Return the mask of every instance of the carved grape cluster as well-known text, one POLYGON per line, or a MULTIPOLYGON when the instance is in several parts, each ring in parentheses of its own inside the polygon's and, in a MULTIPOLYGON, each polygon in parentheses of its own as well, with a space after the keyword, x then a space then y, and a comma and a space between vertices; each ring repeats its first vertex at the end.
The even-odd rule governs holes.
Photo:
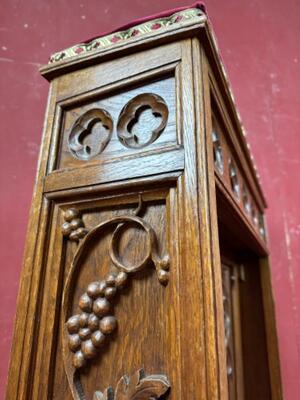
POLYGON ((112 305, 111 301, 116 294, 118 289, 121 289, 126 283, 128 277, 127 273, 122 271, 117 274, 113 273, 108 274, 105 280, 93 282, 89 284, 86 292, 79 298, 79 306, 82 312, 69 318, 66 324, 69 333, 68 342, 70 350, 74 353, 73 362, 74 367, 78 369, 84 366, 87 360, 96 357, 100 348, 103 346, 107 335, 111 334, 117 328, 117 320, 112 314, 112 305))
POLYGON ((159 282, 164 285, 168 285, 167 284, 169 280, 169 272, 170 264, 169 257, 167 256, 162 259, 157 261, 156 261, 155 265, 157 270, 158 278, 159 282))
POLYGON ((88 232, 88 231, 84 226, 84 224, 81 218, 80 219, 80 214, 78 210, 74 208, 69 208, 71 209, 66 210, 64 214, 64 219, 65 221, 62 226, 62 233, 64 236, 69 237, 69 239, 74 241, 78 241, 85 236, 88 232))

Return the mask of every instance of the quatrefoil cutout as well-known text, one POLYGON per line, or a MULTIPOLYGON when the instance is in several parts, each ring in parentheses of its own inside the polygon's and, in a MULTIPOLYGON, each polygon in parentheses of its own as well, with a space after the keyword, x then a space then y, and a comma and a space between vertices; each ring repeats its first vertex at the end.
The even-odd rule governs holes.
POLYGON ((117 125, 117 134, 120 141, 123 145, 129 148, 142 148, 147 146, 157 140, 165 128, 168 118, 168 108, 164 100, 160 96, 149 93, 144 93, 136 96, 127 103, 121 111, 117 125))
POLYGON ((113 127, 113 122, 109 113, 102 109, 91 109, 78 118, 75 122, 71 130, 69 137, 69 148, 73 156, 82 160, 89 160, 101 153, 105 149, 111 138, 113 127))

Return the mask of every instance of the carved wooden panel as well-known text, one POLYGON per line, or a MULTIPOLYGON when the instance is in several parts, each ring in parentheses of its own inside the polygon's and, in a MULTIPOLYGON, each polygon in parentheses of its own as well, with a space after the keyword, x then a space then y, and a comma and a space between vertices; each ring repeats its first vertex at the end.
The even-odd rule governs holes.
MULTIPOLYGON (((203 19, 192 22, 180 21, 173 30, 168 24, 156 34, 150 32, 127 45, 122 42, 75 59, 63 60, 44 73, 52 80, 43 142, 25 255, 8 388, 8 400, 146 400, 227 399, 227 378, 218 224, 215 184, 219 172, 226 176, 226 206, 233 208, 242 204, 235 199, 241 174, 240 159, 234 151, 222 155, 222 132, 212 138, 209 64, 214 63, 213 73, 219 74, 220 70, 215 49, 207 51, 214 43, 203 19), (215 145, 215 162, 220 170, 214 176, 213 145, 215 145), (229 155, 233 164, 229 172, 229 155)), ((246 228, 252 232, 253 222, 246 228)), ((261 255, 267 255, 263 247, 261 255)))
MULTIPOLYGON (((52 354, 53 376, 53 391, 51 399, 61 399, 61 388, 65 388, 65 399, 147 399, 157 398, 171 389, 175 370, 171 364, 174 346, 169 340, 170 328, 174 323, 169 305, 170 300, 175 294, 175 283, 172 279, 172 263, 177 262, 169 239, 172 234, 170 223, 167 218, 167 213, 171 212, 169 198, 169 189, 155 192, 119 197, 111 197, 106 200, 88 200, 83 203, 64 206, 60 209, 57 230, 61 232, 63 263, 60 267, 63 280, 57 300, 63 299, 62 309, 57 321, 57 329, 58 339, 55 345, 56 351, 52 354), (154 346, 154 351, 149 352, 149 346, 154 346)), ((56 264, 60 260, 52 260, 56 264)))
MULTIPOLYGON (((56 168, 79 167, 97 162, 103 162, 131 154, 136 154, 140 151, 151 150, 177 144, 176 134, 175 93, 174 78, 168 77, 159 81, 143 85, 139 87, 119 90, 89 102, 67 108, 63 111, 61 133, 61 140, 59 157, 56 168)), ((77 104, 76 99, 72 102, 77 104)))

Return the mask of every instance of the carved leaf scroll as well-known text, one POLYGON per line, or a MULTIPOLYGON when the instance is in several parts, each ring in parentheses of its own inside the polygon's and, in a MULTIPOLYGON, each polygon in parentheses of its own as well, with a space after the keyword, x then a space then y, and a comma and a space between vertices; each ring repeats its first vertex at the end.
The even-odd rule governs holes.
POLYGON ((104 393, 99 392, 95 392, 93 400, 148 400, 157 399, 167 392, 170 387, 167 377, 163 375, 145 375, 144 371, 142 368, 129 378, 127 375, 123 376, 119 381, 117 385, 115 393, 112 388, 106 389, 104 393))
MULTIPOLYGON (((66 372, 74 400, 86 400, 80 379, 80 370, 87 364, 88 360, 95 358, 99 353, 107 341, 108 336, 117 328, 117 321, 112 312, 113 306, 113 299, 118 291, 122 290, 128 280, 128 276, 149 266, 153 265, 157 272, 159 282, 164 285, 168 284, 169 274, 169 262, 168 257, 159 257, 157 249, 157 238, 154 230, 146 221, 136 215, 126 215, 113 218, 98 225, 89 231, 86 230, 85 235, 78 238, 79 245, 74 257, 63 294, 63 355, 66 372), (104 279, 90 283, 79 300, 80 313, 70 316, 68 311, 73 289, 74 281, 87 247, 102 232, 113 225, 117 226, 112 235, 109 251, 111 261, 118 272, 111 271, 104 279), (139 264, 127 266, 123 264, 116 254, 118 235, 120 229, 132 224, 145 231, 147 238, 147 250, 144 258, 139 264)), ((161 376, 144 377, 141 370, 129 380, 125 375, 117 386, 115 395, 110 387, 104 393, 98 392, 95 399, 115 400, 136 399, 157 399, 167 386, 167 379, 161 376)), ((78 219, 79 214, 76 209, 68 209, 64 216, 66 222, 78 219)), ((140 200, 138 210, 141 208, 141 198, 140 200)))

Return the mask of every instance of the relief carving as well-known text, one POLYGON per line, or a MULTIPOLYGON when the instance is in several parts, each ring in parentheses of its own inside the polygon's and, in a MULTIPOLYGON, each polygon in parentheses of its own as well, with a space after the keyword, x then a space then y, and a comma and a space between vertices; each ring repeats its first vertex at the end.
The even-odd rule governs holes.
POLYGON ((168 116, 168 108, 164 100, 160 96, 150 93, 146 93, 137 96, 128 102, 122 110, 119 117, 117 127, 118 138, 123 145, 129 148, 142 148, 147 146, 157 140, 167 124, 168 116), (149 116, 142 122, 139 121, 146 110, 150 111, 149 116), (153 126, 153 118, 154 120, 154 126, 153 126))
POLYGON ((69 238, 70 240, 79 242, 78 241, 81 239, 88 233, 88 231, 84 226, 84 224, 80 216, 80 214, 78 210, 74 208, 69 208, 64 214, 64 219, 65 221, 62 226, 61 230, 63 235, 69 238))
MULTIPOLYGON (((166 285, 169 279, 169 261, 167 256, 162 258, 158 255, 156 234, 150 224, 136 215, 118 216, 101 223, 89 231, 80 243, 74 257, 63 294, 63 311, 62 315, 64 328, 63 337, 63 352, 65 367, 69 383, 74 399, 81 400, 86 399, 80 380, 80 369, 84 367, 90 359, 95 358, 106 344, 110 334, 117 329, 117 320, 113 312, 113 300, 117 293, 122 291, 128 280, 129 276, 149 266, 154 266, 156 270, 158 279, 161 284, 166 285), (68 312, 76 271, 80 266, 81 259, 90 242, 103 231, 112 226, 116 226, 111 238, 109 254, 114 270, 108 273, 105 278, 90 283, 80 298, 78 304, 80 313, 69 316, 68 312), (121 229, 125 229, 127 225, 130 226, 134 225, 146 232, 147 244, 147 249, 144 259, 137 264, 124 265, 118 256, 117 249, 118 235, 121 229)), ((117 387, 115 398, 111 388, 104 393, 96 392, 94 399, 120 400, 131 399, 151 399, 159 397, 163 387, 167 389, 166 378, 161 376, 142 377, 142 373, 140 370, 130 381, 126 376, 122 378, 117 387)), ((66 212, 67 222, 71 215, 78 218, 78 210, 72 209, 66 212)), ((136 214, 141 208, 141 199, 136 214)))
POLYGON ((75 122, 71 130, 69 137, 69 148, 73 156, 82 160, 89 160, 102 152, 110 141, 113 129, 113 122, 109 113, 102 109, 91 109, 78 118, 75 122))
MULTIPOLYGON (((165 128, 168 118, 169 111, 165 101, 158 95, 149 93, 145 93, 135 97, 124 106, 119 116, 117 126, 117 135, 121 144, 129 148, 143 148, 154 142, 160 135, 165 128)), ((71 129, 68 140, 69 150, 74 157, 81 160, 89 160, 102 153, 110 141, 113 131, 113 121, 111 115, 105 110, 100 108, 96 108, 87 111, 76 120, 71 129)))
POLYGON ((95 392, 93 400, 148 400, 157 399, 167 392, 170 386, 167 378, 163 375, 145 375, 144 371, 141 369, 132 376, 130 378, 126 375, 121 378, 118 383, 115 392, 110 388, 106 389, 104 393, 99 392, 95 392))

